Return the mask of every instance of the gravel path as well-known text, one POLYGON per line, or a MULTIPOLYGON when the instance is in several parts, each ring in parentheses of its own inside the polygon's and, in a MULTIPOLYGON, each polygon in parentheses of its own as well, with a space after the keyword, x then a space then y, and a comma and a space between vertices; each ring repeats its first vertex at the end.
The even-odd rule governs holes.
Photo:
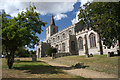
POLYGON ((84 77, 87 78, 117 78, 117 76, 112 74, 108 74, 103 72, 99 72, 91 70, 83 69, 75 69, 73 70, 63 70, 66 72, 70 74, 71 74, 84 77))
POLYGON ((59 63, 50 62, 46 60, 40 60, 43 61, 49 64, 50 65, 55 66, 61 68, 64 72, 68 72, 66 73, 71 74, 77 76, 81 76, 85 78, 117 78, 119 77, 113 74, 108 74, 104 72, 100 72, 91 70, 83 69, 73 69, 72 67, 64 65, 58 64, 59 63))

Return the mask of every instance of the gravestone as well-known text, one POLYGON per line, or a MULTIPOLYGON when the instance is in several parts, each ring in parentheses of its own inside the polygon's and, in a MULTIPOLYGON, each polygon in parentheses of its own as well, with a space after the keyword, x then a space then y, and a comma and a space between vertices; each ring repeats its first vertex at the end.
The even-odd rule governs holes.
POLYGON ((52 59, 55 59, 56 57, 56 53, 52 53, 52 59))
POLYGON ((87 59, 89 56, 89 54, 86 54, 87 59))
POLYGON ((120 50, 117 50, 118 56, 120 56, 120 50))
POLYGON ((89 56, 92 57, 93 57, 93 56, 92 52, 89 56))
POLYGON ((114 52, 108 52, 107 58, 108 57, 110 57, 114 56, 114 52))
POLYGON ((20 62, 20 59, 17 59, 17 62, 20 62))
POLYGON ((37 55, 35 54, 33 54, 32 59, 33 62, 36 62, 37 60, 37 55))

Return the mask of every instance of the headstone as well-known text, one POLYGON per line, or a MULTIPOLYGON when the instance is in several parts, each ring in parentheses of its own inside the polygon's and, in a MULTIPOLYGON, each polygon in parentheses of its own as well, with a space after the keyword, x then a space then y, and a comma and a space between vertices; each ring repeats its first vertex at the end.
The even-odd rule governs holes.
POLYGON ((32 59, 33 62, 36 62, 37 60, 37 55, 35 54, 33 54, 32 59))
POLYGON ((108 57, 110 57, 114 56, 114 52, 108 52, 107 58, 108 57))
POLYGON ((110 53, 109 51, 107 57, 111 57, 110 53))
POLYGON ((52 59, 55 59, 56 57, 56 53, 52 53, 52 59))
POLYGON ((111 52, 111 56, 114 56, 114 52, 111 52))
POLYGON ((20 59, 17 59, 17 62, 20 62, 20 59))
POLYGON ((90 57, 93 57, 93 54, 91 52, 90 57))
POLYGON ((87 59, 89 56, 89 54, 86 54, 87 59))
POLYGON ((117 50, 118 56, 120 56, 120 50, 117 50))

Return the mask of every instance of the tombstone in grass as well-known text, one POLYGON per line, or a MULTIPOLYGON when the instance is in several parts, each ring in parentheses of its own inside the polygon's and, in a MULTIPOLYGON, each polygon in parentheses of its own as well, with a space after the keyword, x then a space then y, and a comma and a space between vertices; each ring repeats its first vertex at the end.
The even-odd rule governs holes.
POLYGON ((114 56, 114 52, 111 52, 111 56, 114 56))
POLYGON ((120 50, 117 50, 118 56, 120 56, 120 50))
POLYGON ((86 54, 87 59, 89 56, 89 54, 86 54))
POLYGON ((17 62, 20 62, 20 59, 17 59, 17 62))
POLYGON ((89 56, 92 57, 93 57, 93 54, 91 52, 89 56))
POLYGON ((114 52, 108 52, 107 58, 108 57, 110 57, 114 56, 114 52))
POLYGON ((37 60, 37 55, 35 54, 33 54, 32 59, 33 62, 36 62, 37 60))
POLYGON ((111 57, 110 53, 109 51, 107 57, 111 57))
POLYGON ((52 59, 55 59, 56 57, 56 53, 52 53, 52 59))

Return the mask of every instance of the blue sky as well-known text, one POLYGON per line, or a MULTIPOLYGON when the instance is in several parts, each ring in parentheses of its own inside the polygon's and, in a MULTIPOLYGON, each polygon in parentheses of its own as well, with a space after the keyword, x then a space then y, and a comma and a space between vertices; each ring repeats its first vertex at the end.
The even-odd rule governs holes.
MULTIPOLYGON (((60 31, 67 27, 72 26, 70 25, 74 24, 78 22, 78 16, 76 16, 80 13, 79 12, 78 8, 87 2, 89 0, 65 0, 67 1, 63 0, 56 0, 57 1, 59 2, 55 2, 55 0, 51 0, 48 1, 50 2, 45 1, 47 0, 42 1, 44 0, 41 0, 41 2, 34 2, 34 0, 33 0, 34 4, 36 7, 36 11, 40 13, 41 14, 40 16, 41 20, 48 23, 46 26, 46 27, 41 28, 44 30, 40 33, 42 34, 37 34, 37 35, 41 41, 45 41, 46 39, 46 28, 49 24, 51 16, 52 14, 54 17, 56 26, 58 26, 58 31, 60 31)), ((0 1, 0 9, 4 9, 6 13, 11 15, 12 17, 16 17, 18 13, 22 12, 20 11, 25 11, 25 9, 29 7, 30 1, 32 2, 32 0, 21 0, 23 1, 19 0, 4 0, 0 1)), ((30 50, 36 50, 36 46, 35 45, 35 49, 31 49, 27 48, 30 50)))
MULTIPOLYGON (((80 2, 78 2, 74 4, 74 9, 71 11, 64 13, 68 16, 64 18, 63 18, 60 20, 55 20, 54 18, 56 26, 58 26, 58 31, 60 31, 67 27, 70 27, 68 26, 72 25, 72 21, 76 16, 77 11, 78 13, 78 9, 80 6, 80 2)), ((38 38, 42 41, 44 41, 46 38, 46 27, 49 27, 48 26, 50 21, 51 15, 53 14, 48 14, 46 15, 43 16, 43 15, 40 16, 41 20, 48 23, 46 26, 45 28, 44 26, 43 30, 45 30, 41 32, 43 33, 36 35, 40 37, 38 38)), ((53 16, 54 16, 55 15, 53 15, 53 16)))
MULTIPOLYGON (((81 2, 77 2, 72 6, 75 8, 71 11, 67 11, 69 12, 63 13, 67 15, 68 16, 59 20, 54 19, 55 21, 55 25, 58 26, 58 31, 60 31, 72 25, 73 24, 75 23, 72 23, 72 21, 75 17, 76 19, 76 14, 78 11, 79 6, 80 7, 81 2)), ((48 23, 47 25, 46 23, 46 27, 42 27, 43 31, 42 30, 41 34, 37 34, 38 38, 39 36, 40 41, 45 41, 46 39, 46 28, 49 26, 51 15, 53 15, 55 19, 55 15, 51 14, 46 14, 48 15, 40 15, 41 20, 48 23)), ((30 50, 36 50, 36 47, 35 49, 31 49, 27 48, 30 50)))

